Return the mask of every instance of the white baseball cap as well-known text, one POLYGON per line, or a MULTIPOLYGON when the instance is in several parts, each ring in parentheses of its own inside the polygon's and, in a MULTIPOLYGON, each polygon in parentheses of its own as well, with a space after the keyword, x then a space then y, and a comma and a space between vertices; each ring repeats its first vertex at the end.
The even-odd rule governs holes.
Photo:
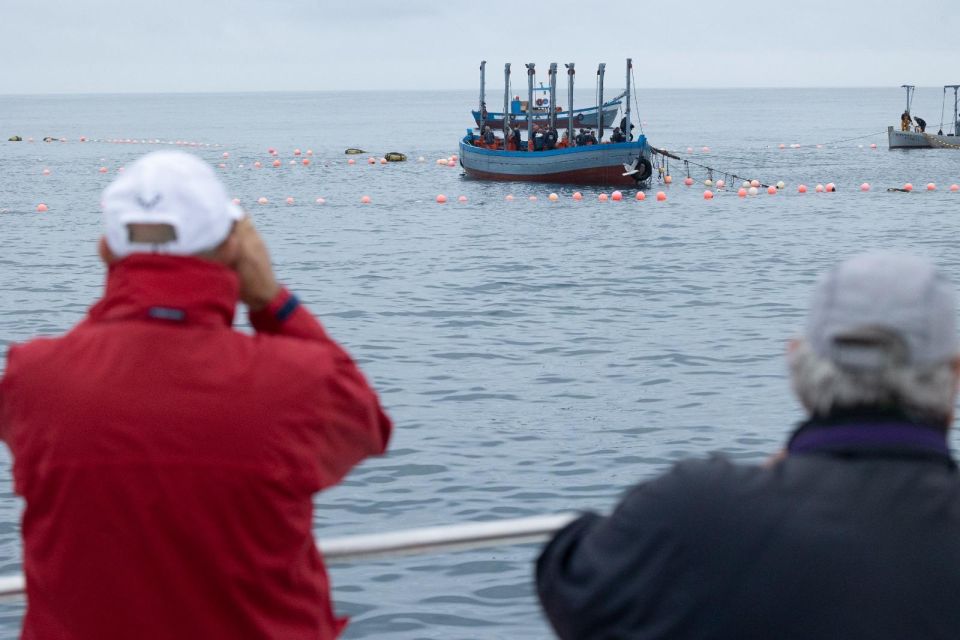
POLYGON ((139 159, 105 189, 102 199, 106 242, 111 252, 120 258, 133 253, 159 253, 177 255, 191 255, 215 248, 228 237, 234 222, 243 218, 243 211, 228 198, 225 188, 210 165, 194 155, 180 151, 165 150, 150 153, 139 159), (135 242, 130 239, 129 224, 166 224, 172 226, 175 236, 171 241, 157 243, 135 242))

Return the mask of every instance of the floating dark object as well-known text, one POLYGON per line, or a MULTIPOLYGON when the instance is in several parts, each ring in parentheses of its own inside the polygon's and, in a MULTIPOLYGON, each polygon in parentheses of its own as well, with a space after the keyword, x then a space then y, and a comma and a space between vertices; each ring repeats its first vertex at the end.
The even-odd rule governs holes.
POLYGON ((384 155, 384 158, 389 162, 399 162, 406 161, 407 158, 406 155, 399 152, 389 152, 384 155))
POLYGON ((17 135, 15 135, 8 138, 8 141, 13 142, 17 142, 22 141, 22 137, 17 135))
POLYGON ((351 155, 355 155, 367 153, 364 150, 356 148, 349 148, 345 150, 345 154, 351 155))

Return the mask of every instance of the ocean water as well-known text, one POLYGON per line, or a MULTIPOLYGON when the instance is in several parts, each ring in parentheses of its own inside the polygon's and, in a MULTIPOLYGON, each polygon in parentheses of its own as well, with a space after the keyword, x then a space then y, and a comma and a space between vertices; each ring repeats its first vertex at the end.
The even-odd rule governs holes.
MULTIPOLYGON (((960 151, 887 151, 884 131, 903 111, 899 89, 813 90, 649 90, 642 83, 635 110, 651 143, 722 171, 788 185, 779 194, 740 198, 728 189, 704 202, 705 169, 689 166, 696 186, 684 187, 685 165, 671 160, 672 186, 652 185, 669 199, 599 203, 599 188, 583 187, 583 202, 571 199, 575 187, 474 182, 435 160, 455 153, 478 95, 474 92, 242 94, 0 97, 0 141, 17 134, 37 141, 0 144, 0 347, 39 335, 59 334, 78 322, 101 291, 104 271, 95 258, 100 192, 120 168, 146 152, 180 140, 201 143, 189 148, 216 165, 230 190, 250 212, 271 248, 278 273, 361 363, 397 424, 389 455, 362 463, 341 485, 316 497, 316 535, 327 537, 586 509, 609 510, 626 488, 678 460, 719 451, 745 462, 757 462, 778 449, 802 412, 789 393, 783 360, 785 342, 801 328, 811 286, 819 272, 846 256, 868 249, 896 249, 930 256, 960 283, 960 195, 947 189, 960 179, 960 151), (408 163, 347 165, 346 147, 361 147, 374 156, 401 150, 408 163), (837 193, 813 194, 814 184, 835 182, 837 193), (312 150, 312 165, 303 167, 293 149, 312 150), (907 182, 919 187, 914 193, 886 192, 907 182), (277 148, 282 167, 270 167, 269 147, 277 148), (43 143, 43 136, 66 137, 68 142, 43 143), (114 139, 164 141, 115 144, 114 139)), ((345 638, 550 638, 531 585, 535 544, 362 562, 330 568, 338 612, 353 617, 345 638)), ((0 452, 0 574, 20 570, 19 501, 12 493, 9 454, 0 452)), ((939 89, 919 90, 913 107, 936 131, 939 89)), ((16 637, 22 605, 0 606, 0 637, 16 637)), ((578 95, 578 105, 592 100, 590 89, 578 95)))

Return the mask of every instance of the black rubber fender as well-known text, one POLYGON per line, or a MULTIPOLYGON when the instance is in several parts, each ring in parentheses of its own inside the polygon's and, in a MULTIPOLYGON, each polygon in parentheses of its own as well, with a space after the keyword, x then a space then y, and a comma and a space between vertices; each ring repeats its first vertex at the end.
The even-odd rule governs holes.
POLYGON ((634 166, 639 172, 633 175, 637 182, 645 181, 651 177, 653 168, 651 163, 647 158, 640 156, 635 163, 634 166))

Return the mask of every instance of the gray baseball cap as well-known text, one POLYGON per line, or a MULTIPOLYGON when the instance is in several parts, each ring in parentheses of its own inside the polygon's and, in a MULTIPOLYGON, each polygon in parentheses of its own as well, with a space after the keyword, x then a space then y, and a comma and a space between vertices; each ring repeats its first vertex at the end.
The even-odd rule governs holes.
POLYGON ((832 268, 821 277, 815 289, 806 327, 806 337, 814 352, 843 368, 861 370, 879 369, 891 363, 923 366, 946 362, 958 354, 954 286, 929 260, 913 256, 878 252, 858 255, 832 268))

